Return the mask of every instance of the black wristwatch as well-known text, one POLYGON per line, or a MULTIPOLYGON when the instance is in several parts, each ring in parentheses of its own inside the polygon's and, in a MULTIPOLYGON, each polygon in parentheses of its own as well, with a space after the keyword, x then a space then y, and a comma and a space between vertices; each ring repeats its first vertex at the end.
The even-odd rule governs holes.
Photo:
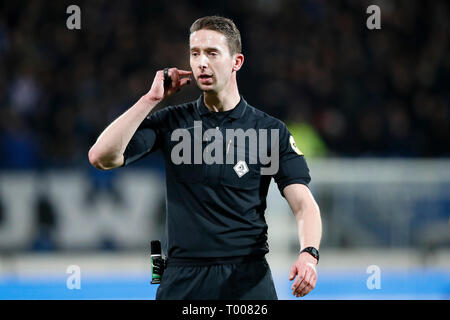
POLYGON ((317 261, 317 265, 319 261, 319 252, 316 248, 312 247, 307 247, 305 248, 299 252, 301 253, 306 252, 313 256, 317 261))

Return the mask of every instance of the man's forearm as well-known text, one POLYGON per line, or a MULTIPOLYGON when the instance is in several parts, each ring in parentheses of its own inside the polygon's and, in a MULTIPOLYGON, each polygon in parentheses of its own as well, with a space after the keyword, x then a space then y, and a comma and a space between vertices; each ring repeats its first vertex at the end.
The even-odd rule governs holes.
POLYGON ((123 164, 123 154, 128 144, 139 126, 151 111, 160 101, 152 99, 147 95, 144 95, 130 108, 115 120, 101 133, 96 142, 89 151, 89 160, 91 164, 100 169, 109 169, 117 167, 123 164))
MULTIPOLYGON (((311 192, 307 186, 299 184, 293 184, 284 188, 284 193, 288 201, 295 216, 298 229, 298 235, 301 249, 308 247, 313 247, 318 250, 320 245, 322 230, 320 211, 318 206, 311 192)), ((303 296, 309 293, 315 286, 317 279, 317 273, 314 266, 319 262, 317 258, 307 252, 299 253, 298 258, 291 267, 289 275, 289 280, 295 280, 292 286, 293 294, 297 297, 303 296)))
POLYGON ((310 202, 298 211, 295 215, 297 223, 299 241, 301 249, 308 247, 313 247, 319 250, 322 232, 322 226, 319 207, 315 202, 310 202))

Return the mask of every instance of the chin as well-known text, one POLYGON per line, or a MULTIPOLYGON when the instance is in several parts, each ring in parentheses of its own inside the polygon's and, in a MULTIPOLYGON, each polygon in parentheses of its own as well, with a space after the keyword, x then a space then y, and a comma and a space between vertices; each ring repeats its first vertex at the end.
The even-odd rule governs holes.
POLYGON ((214 87, 215 86, 209 85, 198 84, 198 88, 199 87, 201 91, 208 92, 214 92, 216 91, 214 87))

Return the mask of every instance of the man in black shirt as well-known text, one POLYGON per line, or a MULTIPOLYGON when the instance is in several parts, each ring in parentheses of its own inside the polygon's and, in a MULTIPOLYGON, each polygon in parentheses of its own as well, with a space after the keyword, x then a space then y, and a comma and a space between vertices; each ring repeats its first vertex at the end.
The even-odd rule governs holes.
POLYGON ((318 250, 322 233, 319 209, 308 187, 310 180, 309 170, 304 157, 284 123, 249 105, 239 93, 235 75, 244 62, 239 31, 230 19, 211 15, 195 21, 190 30, 190 71, 173 68, 158 71, 149 92, 105 129, 89 152, 89 160, 95 167, 105 170, 127 165, 156 150, 162 150, 166 164, 167 228, 167 248, 168 264, 157 292, 157 299, 277 299, 270 269, 264 257, 267 252, 267 226, 264 215, 269 184, 273 176, 281 193, 287 200, 296 218, 301 249, 297 260, 291 267, 289 279, 294 281, 292 289, 294 296, 304 296, 314 288, 317 277, 315 266, 318 262, 318 250), (150 111, 161 101, 190 83, 191 75, 203 93, 196 101, 166 108, 149 115, 150 111))

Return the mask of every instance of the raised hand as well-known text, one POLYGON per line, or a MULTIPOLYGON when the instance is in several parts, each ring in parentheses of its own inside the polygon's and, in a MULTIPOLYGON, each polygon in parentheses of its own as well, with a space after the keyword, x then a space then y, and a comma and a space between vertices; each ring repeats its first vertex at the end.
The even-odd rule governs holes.
POLYGON ((171 83, 166 87, 164 85, 164 70, 158 70, 156 74, 153 82, 151 88, 147 94, 150 99, 154 101, 160 101, 172 95, 177 92, 183 87, 191 82, 190 76, 193 72, 174 68, 168 68, 168 75, 171 79, 171 83))

